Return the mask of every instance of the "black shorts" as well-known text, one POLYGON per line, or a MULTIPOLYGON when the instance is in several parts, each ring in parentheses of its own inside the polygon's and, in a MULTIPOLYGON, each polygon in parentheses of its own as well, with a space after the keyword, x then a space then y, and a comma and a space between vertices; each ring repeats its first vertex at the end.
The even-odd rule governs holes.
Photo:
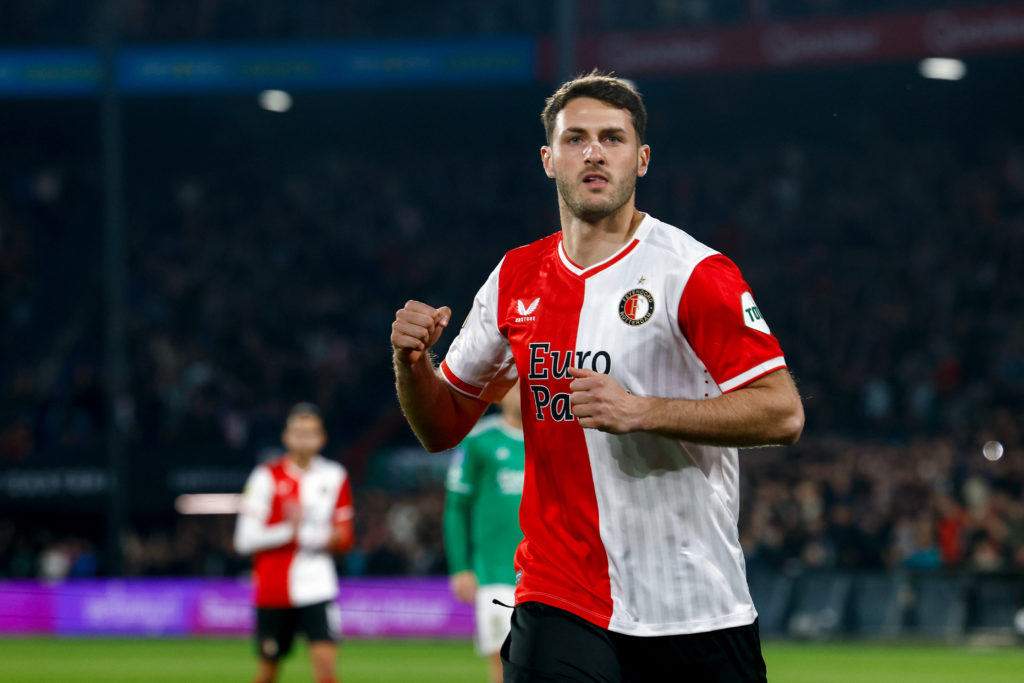
POLYGON ((501 650, 505 683, 529 683, 545 681, 569 681, 581 683, 653 683, 669 682, 704 683, 742 683, 767 681, 765 664, 762 656, 757 621, 750 625, 694 634, 652 637, 633 636, 616 633, 600 628, 565 610, 535 602, 527 602, 516 606, 513 612, 511 630, 501 650))
POLYGON ((331 600, 306 606, 281 608, 256 608, 256 646, 258 655, 262 658, 271 661, 275 661, 285 656, 290 652, 296 633, 303 633, 309 642, 324 641, 334 642, 338 639, 340 630, 340 612, 337 604, 331 600))

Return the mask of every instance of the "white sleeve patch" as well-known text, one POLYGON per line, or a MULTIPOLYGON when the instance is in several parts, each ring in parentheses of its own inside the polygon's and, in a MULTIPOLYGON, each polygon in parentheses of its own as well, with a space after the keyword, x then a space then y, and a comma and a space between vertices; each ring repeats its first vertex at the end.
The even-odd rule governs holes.
POLYGON ((756 366, 739 375, 719 384, 720 390, 725 393, 752 381, 768 373, 787 366, 783 356, 779 356, 756 366))
POLYGON ((771 334, 770 330, 766 322, 763 318, 750 292, 743 292, 741 299, 741 304, 743 319, 746 326, 767 334, 771 334))

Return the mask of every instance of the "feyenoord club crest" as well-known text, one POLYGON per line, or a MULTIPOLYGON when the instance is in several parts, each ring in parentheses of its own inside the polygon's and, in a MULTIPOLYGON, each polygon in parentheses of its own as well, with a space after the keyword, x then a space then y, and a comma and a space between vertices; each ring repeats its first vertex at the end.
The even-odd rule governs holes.
POLYGON ((619 302, 619 315, 621 320, 628 325, 635 326, 641 325, 648 321, 653 314, 655 305, 654 299, 650 292, 640 287, 627 292, 619 302))

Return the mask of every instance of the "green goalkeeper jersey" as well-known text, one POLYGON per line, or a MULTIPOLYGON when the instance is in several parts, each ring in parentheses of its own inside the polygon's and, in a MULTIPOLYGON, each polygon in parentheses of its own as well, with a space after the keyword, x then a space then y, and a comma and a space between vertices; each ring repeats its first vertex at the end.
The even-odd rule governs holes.
POLYGON ((447 493, 444 520, 444 538, 450 574, 470 569, 475 572, 479 585, 515 583, 514 556, 516 548, 523 537, 519 523, 519 508, 524 478, 525 451, 522 431, 509 425, 499 416, 484 418, 464 441, 453 457, 447 476, 447 493))

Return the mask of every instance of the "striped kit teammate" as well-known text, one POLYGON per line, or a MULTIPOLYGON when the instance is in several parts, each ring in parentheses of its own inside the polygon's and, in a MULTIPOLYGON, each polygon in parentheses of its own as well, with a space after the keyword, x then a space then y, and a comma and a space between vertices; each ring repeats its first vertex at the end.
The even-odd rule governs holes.
POLYGON ((238 553, 254 555, 254 599, 256 607, 257 683, 276 681, 280 659, 289 653, 296 633, 302 632, 310 643, 309 651, 317 683, 336 681, 336 641, 340 635, 341 619, 337 603, 338 581, 332 554, 343 552, 353 545, 353 507, 351 486, 345 467, 318 454, 327 441, 320 412, 312 404, 303 403, 291 410, 281 439, 288 451, 277 460, 256 467, 246 482, 233 542, 238 553))

